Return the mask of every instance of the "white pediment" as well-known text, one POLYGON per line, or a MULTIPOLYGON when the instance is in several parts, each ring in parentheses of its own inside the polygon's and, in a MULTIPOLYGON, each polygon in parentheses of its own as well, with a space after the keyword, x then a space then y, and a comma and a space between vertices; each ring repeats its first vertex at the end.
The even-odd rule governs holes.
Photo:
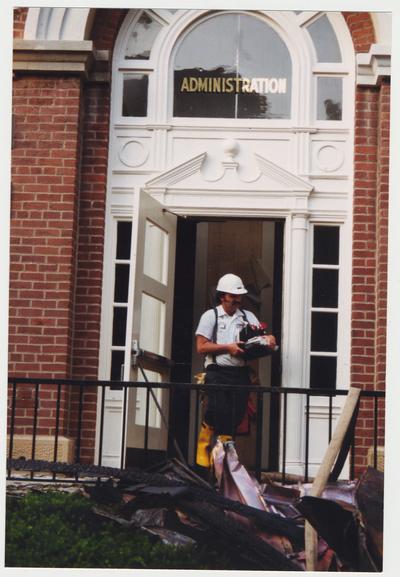
POLYGON ((208 163, 208 153, 204 152, 160 174, 146 183, 145 190, 151 194, 158 193, 174 193, 201 192, 206 195, 221 192, 241 193, 246 192, 273 194, 277 193, 308 197, 313 189, 313 185, 278 165, 255 153, 251 166, 244 166, 234 160, 234 152, 228 148, 224 158, 218 163, 208 163))

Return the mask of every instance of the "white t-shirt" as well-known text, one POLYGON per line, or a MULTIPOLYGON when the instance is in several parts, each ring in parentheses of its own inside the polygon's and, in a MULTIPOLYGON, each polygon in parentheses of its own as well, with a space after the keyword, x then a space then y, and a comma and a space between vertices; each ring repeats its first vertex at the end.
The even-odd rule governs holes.
MULTIPOLYGON (((244 316, 242 311, 238 309, 233 315, 228 315, 224 310, 222 305, 217 306, 218 326, 216 336, 216 342, 219 344, 226 344, 240 341, 239 335, 242 329, 249 323, 259 326, 259 321, 252 312, 245 310, 247 322, 244 320, 244 316)), ((212 342, 213 333, 215 324, 215 314, 214 309, 208 309, 201 317, 195 334, 203 336, 212 342)), ((223 366, 242 366, 246 363, 240 356, 235 357, 227 353, 225 354, 220 354, 215 357, 217 364, 223 366)), ((205 367, 214 362, 212 355, 208 354, 205 360, 205 367)))

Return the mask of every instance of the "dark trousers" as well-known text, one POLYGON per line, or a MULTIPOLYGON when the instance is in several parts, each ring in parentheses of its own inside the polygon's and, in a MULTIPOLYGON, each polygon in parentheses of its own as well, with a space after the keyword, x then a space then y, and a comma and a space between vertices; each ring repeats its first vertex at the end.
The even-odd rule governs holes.
MULTIPOLYGON (((227 389, 218 391, 207 391, 208 400, 207 409, 204 416, 204 420, 209 426, 214 427, 216 435, 229 435, 234 436, 237 427, 244 417, 247 406, 249 393, 246 391, 232 391, 227 389)), ((215 365, 209 365, 206 370, 205 384, 215 384, 244 385, 251 385, 249 367, 223 367, 215 365)))

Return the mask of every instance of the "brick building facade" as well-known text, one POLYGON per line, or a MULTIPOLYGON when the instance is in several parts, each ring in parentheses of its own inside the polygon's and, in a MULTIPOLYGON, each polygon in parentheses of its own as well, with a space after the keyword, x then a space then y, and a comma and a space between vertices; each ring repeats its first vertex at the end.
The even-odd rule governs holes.
MULTIPOLYGON (((14 50, 9 341, 9 376, 88 380, 111 377, 99 372, 104 273, 108 186, 110 177, 110 126, 113 122, 112 85, 117 79, 112 64, 115 44, 122 27, 132 15, 128 10, 116 9, 84 10, 80 20, 81 31, 68 28, 74 9, 65 10, 63 27, 56 29, 55 8, 44 23, 44 9, 15 9, 14 30, 14 50)), ((358 68, 354 101, 349 105, 353 112, 354 145, 350 162, 353 166, 351 262, 351 320, 346 327, 350 345, 349 379, 343 385, 372 390, 385 390, 388 195, 390 96, 390 77, 387 51, 379 37, 379 20, 366 13, 342 13, 353 44, 353 62, 358 68)), ((94 451, 98 406, 97 387, 92 387, 83 393, 84 429, 82 458, 90 460, 94 451)), ((363 401, 357 433, 357 467, 364 467, 373 432, 373 401, 363 401)), ((30 418, 34 409, 35 388, 32 384, 17 391, 18 409, 15 417, 16 433, 30 435, 32 428, 30 418)), ((48 385, 42 385, 48 396, 43 399, 37 434, 53 434, 57 393, 48 385)), ((68 438, 73 432, 79 391, 63 391, 61 402, 62 432, 68 438)), ((380 416, 378 426, 381 445, 384 437, 384 421, 380 416)), ((153 177, 162 172, 154 167, 153 177)), ((163 16, 172 25, 172 17, 163 16)))

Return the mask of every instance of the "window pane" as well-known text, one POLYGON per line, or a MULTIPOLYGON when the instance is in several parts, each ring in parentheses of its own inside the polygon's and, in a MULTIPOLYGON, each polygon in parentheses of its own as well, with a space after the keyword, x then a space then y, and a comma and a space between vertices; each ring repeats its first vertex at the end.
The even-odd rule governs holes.
POLYGON ((174 115, 192 117, 251 118, 290 118, 291 82, 291 59, 285 44, 276 32, 264 22, 254 16, 234 14, 223 14, 209 19, 201 23, 190 32, 183 41, 176 55, 174 75, 174 115))
POLYGON ((178 51, 175 59, 174 88, 174 115, 190 117, 211 117, 232 118, 235 114, 235 95, 233 90, 236 76, 235 53, 237 26, 237 15, 228 14, 211 18, 195 27, 184 39, 178 51))
POLYGON ((239 22, 239 42, 237 51, 238 55, 238 74, 240 78, 250 80, 249 87, 252 92, 238 94, 238 118, 290 118, 291 80, 291 59, 285 44, 274 30, 259 19, 246 15, 241 15, 239 22))
POLYGON ((123 82, 123 107, 122 116, 143 117, 147 116, 147 106, 148 84, 148 75, 144 74, 125 74, 123 82))
POLYGON ((125 346, 126 331, 127 311, 127 307, 114 307, 113 325, 112 346, 125 346))
POLYGON ((168 233, 163 230, 153 223, 147 220, 146 223, 145 242, 144 261, 144 273, 160 283, 166 284, 167 280, 168 262, 168 233))
POLYGON ((183 70, 192 68, 199 70, 215 70, 219 68, 228 71, 233 71, 236 63, 235 58, 235 47, 237 44, 237 20, 238 16, 233 14, 226 14, 208 19, 195 27, 189 33, 184 39, 176 54, 175 63, 175 70, 183 70))
POLYGON ((214 70, 188 69, 175 71, 174 80, 174 117, 187 117, 234 118, 235 110, 236 97, 233 91, 235 84, 236 74, 231 72, 226 72, 223 66, 214 70))
POLYGON ((117 227, 117 243, 116 258, 119 260, 129 260, 130 258, 131 241, 132 223, 130 222, 119 221, 117 227))
POLYGON ((319 77, 317 87, 317 120, 342 120, 342 78, 324 77, 319 77))
POLYGON ((117 264, 115 268, 115 281, 114 298, 114 302, 118 302, 122 303, 127 302, 128 298, 129 276, 129 264, 117 264))
POLYGON ((311 350, 317 352, 336 352, 337 348, 337 313, 312 312, 311 343, 311 350))
POLYGON ((314 226, 314 256, 313 260, 314 264, 330 264, 334 265, 339 264, 339 226, 314 226))
POLYGON ((311 356, 310 361, 310 388, 336 389, 336 375, 337 361, 336 357, 321 357, 311 356))
POLYGON ((165 303, 143 292, 142 301, 140 333, 140 346, 142 349, 164 356, 165 314, 165 303))
POLYGON ((122 372, 121 368, 124 363, 124 351, 112 351, 111 364, 111 377, 110 375, 111 380, 115 380, 119 381, 122 380, 122 372))
POLYGON ((333 28, 327 16, 323 15, 307 27, 313 41, 315 48, 318 62, 341 62, 342 59, 339 45, 333 28))
POLYGON ((338 270, 324 269, 314 269, 313 272, 312 307, 321 307, 336 308, 338 305, 338 270))
POLYGON ((127 43, 125 54, 125 59, 149 59, 152 46, 157 35, 161 28, 160 24, 150 17, 147 13, 143 12, 133 29, 127 43))

